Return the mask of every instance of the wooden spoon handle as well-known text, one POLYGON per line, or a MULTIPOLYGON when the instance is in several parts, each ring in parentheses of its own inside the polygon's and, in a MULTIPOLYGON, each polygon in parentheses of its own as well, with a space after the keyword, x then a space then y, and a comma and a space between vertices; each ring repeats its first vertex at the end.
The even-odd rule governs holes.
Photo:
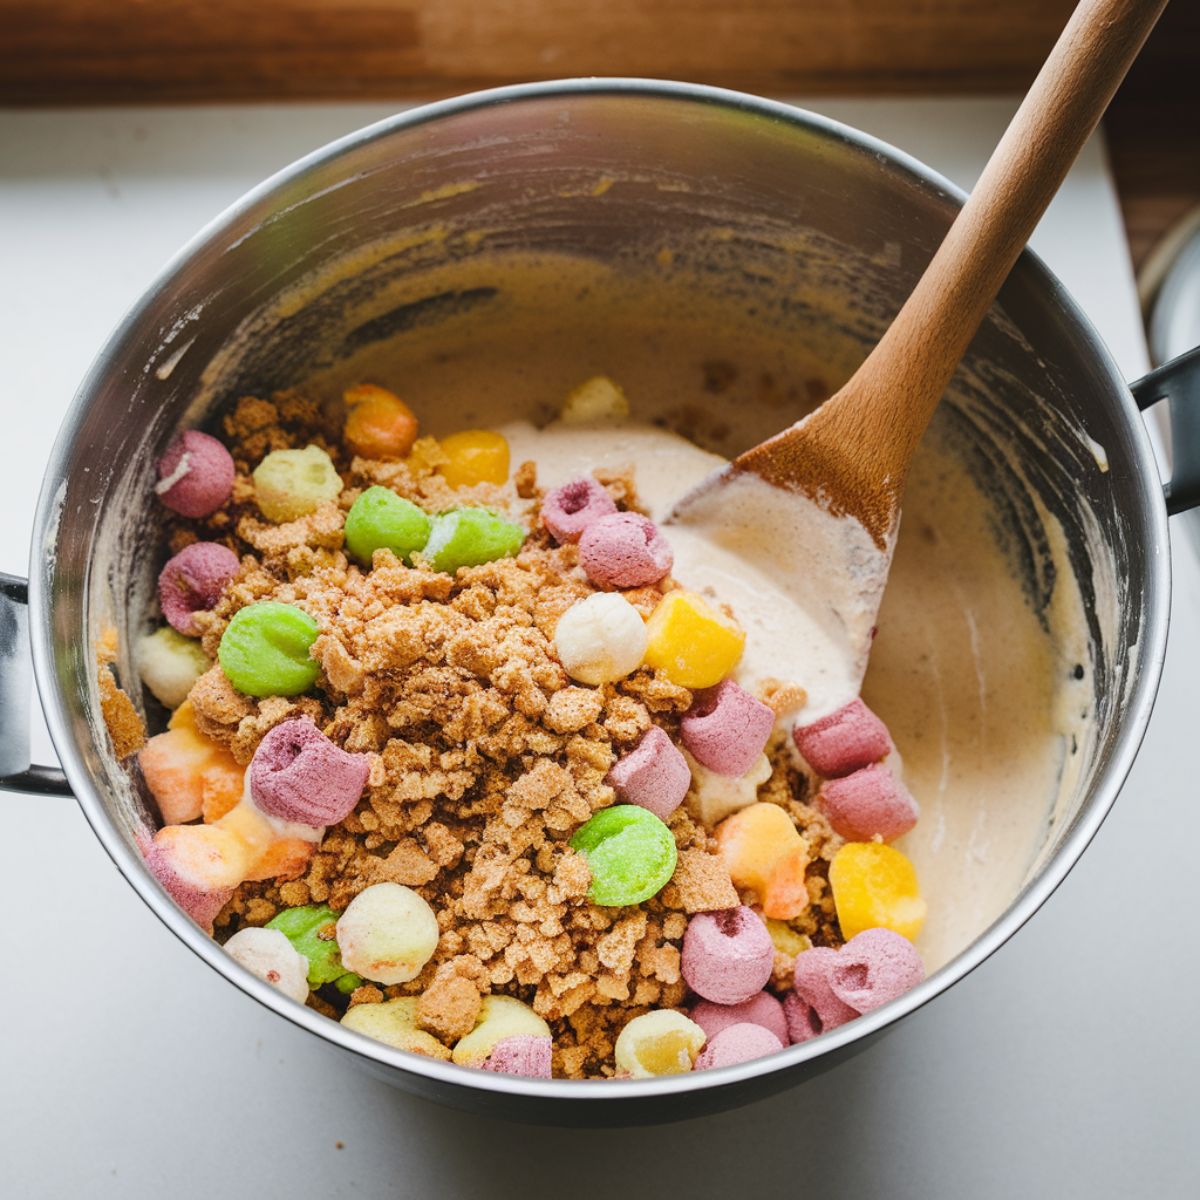
POLYGON ((866 498, 876 518, 865 522, 878 539, 898 513, 899 498, 913 452, 962 356, 1037 223, 1094 128, 1165 5, 1167 0, 1081 0, 944 241, 890 327, 847 385, 810 417, 801 434, 790 430, 737 460, 737 465, 776 481, 799 472, 801 482, 808 468, 830 455, 816 451, 815 438, 835 455, 857 457, 844 480, 830 480, 834 507, 858 514, 859 503, 844 501, 859 489, 883 488, 878 496, 866 498))

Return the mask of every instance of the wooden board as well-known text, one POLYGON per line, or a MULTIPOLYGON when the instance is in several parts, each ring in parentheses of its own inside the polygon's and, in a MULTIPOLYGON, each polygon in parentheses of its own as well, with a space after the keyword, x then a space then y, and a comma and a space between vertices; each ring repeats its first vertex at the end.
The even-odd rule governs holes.
POLYGON ((204 100, 294 97, 372 97, 443 93, 518 80, 597 74, 629 74, 695 80, 774 93, 1012 90, 1026 86, 1072 8, 1072 0, 797 0, 424 0, 0 0, 0 103, 204 100))

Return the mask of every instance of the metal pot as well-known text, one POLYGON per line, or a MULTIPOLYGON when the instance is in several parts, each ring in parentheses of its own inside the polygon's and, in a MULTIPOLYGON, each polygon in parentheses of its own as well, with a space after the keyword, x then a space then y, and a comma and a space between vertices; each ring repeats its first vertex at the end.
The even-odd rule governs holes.
POLYGON ((1038 589, 1053 591, 1043 565, 1042 517, 1051 513, 1067 533, 1072 570, 1088 603, 1096 725, 1075 802, 1047 831, 1042 852, 1006 912, 964 951, 910 994, 819 1039, 735 1068, 653 1080, 600 1083, 544 1082, 466 1070, 385 1047, 288 1000, 233 962, 178 909, 144 868, 133 835, 150 818, 134 773, 114 760, 100 719, 93 646, 101 624, 115 622, 125 647, 143 619, 154 567, 157 514, 148 502, 153 463, 179 426, 203 424, 238 394, 287 385, 363 346, 469 310, 481 297, 470 290, 397 304, 385 298, 427 266, 430 242, 409 234, 436 227, 439 252, 486 269, 490 253, 511 249, 569 251, 634 272, 651 269, 665 230, 695 248, 691 266, 732 304, 752 305, 789 337, 801 326, 861 356, 894 314, 954 216, 963 194, 925 167, 866 135, 781 104, 709 88, 645 81, 591 80, 508 88, 426 106, 365 129, 305 158, 248 194, 185 247, 114 333, 80 389, 47 467, 32 545, 30 582, 4 579, 0 620, 0 784, 37 791, 74 793, 101 843, 142 898, 186 945, 244 992, 394 1084, 443 1103, 516 1118, 566 1124, 615 1124, 680 1119, 762 1098, 835 1064, 972 970, 1018 929, 1061 881, 1099 827, 1128 771, 1150 715, 1166 645, 1170 579, 1166 514, 1200 500, 1200 446, 1177 439, 1179 466, 1166 503, 1138 408, 1200 386, 1196 351, 1128 388, 1087 320, 1035 256, 1024 254, 950 392, 945 408, 994 490, 999 515, 1038 589), (28 642, 43 708, 65 772, 29 765, 22 661, 28 642), (1108 470, 1098 469, 1095 442, 1105 447, 1108 470))

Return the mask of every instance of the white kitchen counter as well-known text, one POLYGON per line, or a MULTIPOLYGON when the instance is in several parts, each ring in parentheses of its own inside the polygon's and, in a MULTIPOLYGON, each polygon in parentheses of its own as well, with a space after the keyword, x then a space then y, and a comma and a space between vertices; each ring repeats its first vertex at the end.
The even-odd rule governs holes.
MULTIPOLYGON (((6 888, 5 950, 11 973, 0 995, 4 1052, 0 1070, 0 1195, 16 1197, 348 1197, 651 1196, 944 1197, 1193 1197, 1200 1193, 1200 1142, 1195 1133, 1200 1054, 1195 882, 1200 876, 1200 807, 1189 749, 1200 704, 1200 575, 1190 542, 1178 537, 1172 642, 1156 713, 1139 761, 1113 814, 1073 875, 1017 938, 965 981, 848 1064, 781 1097, 726 1115, 677 1126, 618 1132, 538 1130, 442 1110, 377 1083, 223 982, 170 935, 119 876, 70 800, 0 796, 10 829, 0 848, 6 888)), ((386 114, 386 106, 329 106, 0 113, 0 325, 4 362, 0 458, 0 570, 24 574, 36 490, 58 423, 80 378, 116 320, 180 243, 249 186, 310 148, 386 114)), ((1146 369, 1134 291, 1117 204, 1098 143, 1089 146, 1034 241, 1082 304, 1131 378, 1146 369)), ((969 186, 1013 107, 1009 100, 822 101, 812 107, 881 135, 969 186)))

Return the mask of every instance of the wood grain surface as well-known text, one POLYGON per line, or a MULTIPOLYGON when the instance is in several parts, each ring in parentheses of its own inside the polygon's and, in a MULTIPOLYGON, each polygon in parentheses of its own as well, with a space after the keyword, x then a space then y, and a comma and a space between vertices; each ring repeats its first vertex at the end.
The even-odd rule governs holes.
POLYGON ((517 80, 596 74, 634 74, 695 80, 776 93, 827 91, 992 91, 1024 88, 1072 11, 1072 0, 798 0, 124 0, 0 0, 0 103, 199 100, 299 97, 372 97, 438 93, 517 80))

